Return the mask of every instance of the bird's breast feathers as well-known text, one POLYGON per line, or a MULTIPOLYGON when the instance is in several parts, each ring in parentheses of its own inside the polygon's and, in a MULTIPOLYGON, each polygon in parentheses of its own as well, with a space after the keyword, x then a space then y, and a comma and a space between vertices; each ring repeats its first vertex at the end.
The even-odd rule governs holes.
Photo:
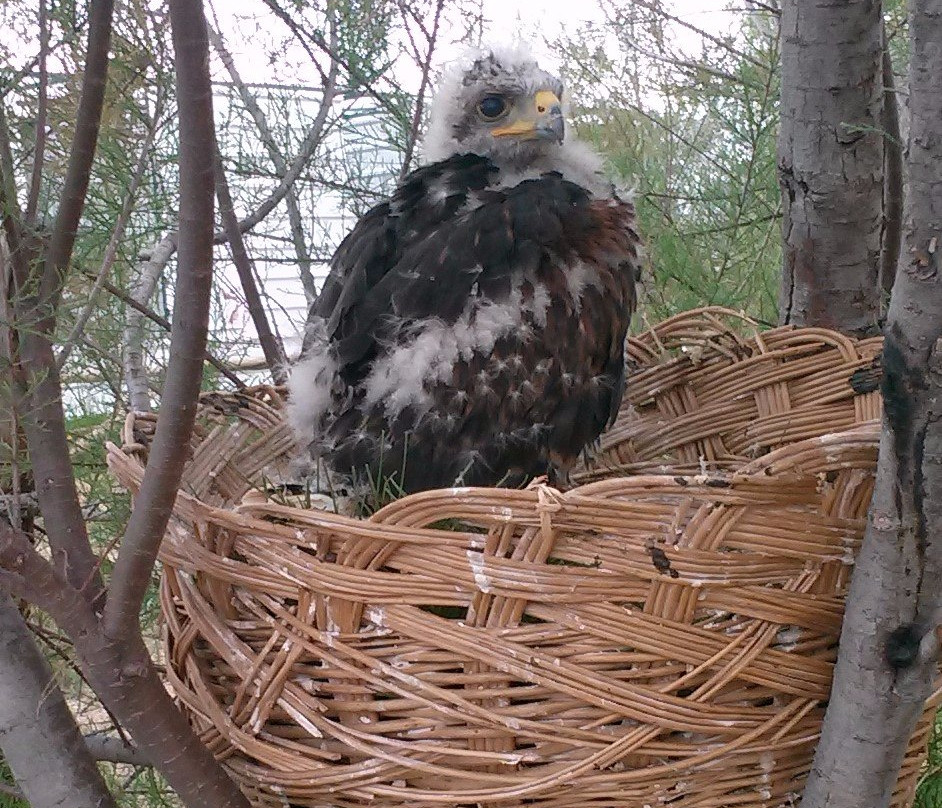
POLYGON ((631 204, 615 198, 600 198, 554 172, 501 188, 499 174, 485 158, 465 154, 413 172, 383 209, 366 215, 338 251, 307 341, 305 355, 291 374, 289 414, 297 430, 337 467, 350 472, 363 465, 378 471, 406 466, 403 482, 407 490, 461 482, 493 483, 543 472, 549 459, 570 464, 604 427, 618 407, 623 381, 623 344, 634 302, 639 243, 631 204))

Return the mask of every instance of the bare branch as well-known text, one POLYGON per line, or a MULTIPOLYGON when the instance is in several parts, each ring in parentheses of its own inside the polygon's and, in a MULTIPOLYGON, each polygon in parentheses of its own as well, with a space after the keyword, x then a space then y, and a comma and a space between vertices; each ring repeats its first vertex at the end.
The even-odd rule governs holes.
MULTIPOLYGON (((342 57, 335 41, 329 42, 317 31, 307 33, 313 43, 326 55, 331 59, 332 64, 337 64, 357 83, 358 87, 379 103, 388 112, 395 116, 399 114, 399 110, 385 96, 374 89, 364 74, 342 57)), ((276 0, 262 0, 265 4, 295 35, 302 44, 306 39, 305 34, 291 16, 279 6, 276 0)), ((398 84, 390 80, 394 90, 401 90, 398 84)))
POLYGON ((99 733, 84 736, 84 742, 92 757, 96 760, 102 762, 122 763, 137 766, 151 766, 149 758, 137 747, 117 736, 99 733))
POLYGON ((743 77, 734 75, 710 66, 704 62, 697 62, 683 59, 663 53, 658 53, 642 47, 638 43, 634 43, 632 48, 639 53, 655 61, 675 66, 685 70, 695 77, 699 74, 707 74, 733 86, 740 85, 756 90, 762 91, 761 85, 747 80, 743 77))
POLYGON ((248 308, 257 332, 258 338, 270 370, 276 383, 281 384, 286 381, 287 362, 282 342, 272 330, 255 279, 254 267, 246 249, 233 204, 220 154, 217 147, 214 154, 215 186, 221 215, 228 238, 231 255, 237 271, 248 308))
MULTIPOLYGON (((279 176, 283 176, 288 171, 288 164, 277 144, 264 114, 256 99, 249 90, 238 71, 234 61, 218 31, 210 26, 209 31, 210 41, 223 63, 245 106, 255 123, 261 140, 279 176)), ((292 185, 288 190, 285 198, 288 214, 290 230, 297 260, 300 278, 308 303, 312 302, 316 295, 316 288, 311 270, 311 257, 304 233, 300 206, 296 186, 292 185)), ((333 87, 336 83, 337 63, 332 59, 330 71, 324 83, 333 87)))
POLYGON ((898 103, 891 55, 887 43, 886 31, 884 31, 883 63, 882 67, 884 88, 882 119, 882 127, 884 131, 884 187, 883 212, 884 224, 882 236, 880 281, 883 291, 889 294, 893 288, 902 240, 903 197, 904 193, 903 168, 903 152, 898 103))
MULTIPOLYGON (((107 72, 113 0, 95 0, 90 7, 86 66, 76 126, 55 225, 44 255, 38 245, 11 247, 21 268, 14 272, 16 328, 18 333, 18 348, 13 375, 24 411, 20 413, 34 472, 41 509, 55 559, 66 567, 70 583, 93 603, 99 603, 104 590, 97 561, 90 547, 73 475, 61 399, 61 385, 51 341, 65 270, 71 255, 85 199, 98 136, 107 72), (42 269, 38 285, 34 274, 42 269)), ((16 228, 7 223, 8 239, 16 228)))
MULTIPOLYGON (((123 363, 131 410, 148 413, 152 409, 147 375, 144 363, 144 319, 136 313, 129 313, 123 335, 123 363)), ((138 265, 137 275, 129 295, 121 298, 137 312, 143 313, 139 306, 144 307, 153 295, 160 276, 177 248, 177 236, 175 232, 167 235, 152 248, 147 258, 138 265)), ((109 283, 104 287, 116 295, 109 283)))
POLYGON ((114 0, 92 0, 89 10, 87 51, 84 66, 82 90, 76 117, 76 125, 62 192, 44 263, 40 301, 46 310, 41 321, 42 328, 50 334, 54 323, 54 312, 70 260, 85 201, 97 144, 107 79, 114 0))
POLYGON ((649 10, 664 19, 674 23, 696 34, 701 38, 727 51, 736 57, 764 71, 768 68, 763 63, 735 47, 729 41, 714 35, 691 23, 666 11, 660 4, 649 0, 633 0, 633 4, 649 10))
POLYGON ((48 75, 47 62, 49 50, 49 26, 46 0, 39 0, 38 19, 40 42, 38 58, 38 100, 35 127, 35 143, 33 151, 33 165, 24 217, 27 226, 31 226, 35 221, 40 193, 45 149, 48 112, 48 75))
POLYGON ((0 734, 4 756, 27 800, 34 806, 68 805, 77 808, 115 808, 116 804, 83 740, 82 736, 59 688, 49 664, 36 645, 15 604, 8 594, 0 591, 0 734))
POLYGON ((431 30, 427 32, 427 47, 424 56, 420 62, 421 74, 421 81, 415 103, 411 125, 400 172, 400 180, 404 178, 410 169, 415 146, 417 141, 424 108, 424 103, 430 80, 432 58, 436 47, 441 15, 444 5, 444 0, 437 0, 432 22, 431 30))
POLYGON ((12 296, 13 281, 18 278, 18 283, 24 283, 30 270, 23 249, 24 235, 22 231, 23 218, 19 208, 16 187, 16 176, 12 153, 10 137, 4 106, 0 102, 0 215, 2 215, 4 232, 10 252, 13 269, 11 276, 11 300, 12 296))
MULTIPOLYGON (((124 303, 139 314, 155 323, 169 333, 172 331, 172 323, 146 305, 139 302, 131 295, 109 282, 103 281, 102 288, 124 303)), ((233 371, 230 365, 217 357, 207 349, 204 354, 205 360, 215 368, 239 389, 243 389, 247 386, 233 371)), ((99 276, 94 273, 86 272, 87 277, 97 280, 99 276)))
POLYGON ((178 260, 170 357, 156 433, 142 485, 130 517, 111 580, 102 623, 107 636, 117 638, 139 631, 139 611, 170 515, 188 453, 202 377, 203 361, 207 340, 213 269, 213 162, 215 146, 212 96, 208 60, 208 44, 201 0, 172 0, 170 6, 175 57, 180 139, 179 156, 180 194, 178 260))
POLYGON ((130 183, 113 231, 105 250, 101 266, 85 305, 57 356, 57 366, 61 370, 68 358, 75 344, 84 330, 96 306, 98 296, 111 271, 117 256, 118 247, 122 239, 150 158, 153 145, 159 125, 162 109, 162 95, 158 92, 157 101, 153 117, 146 133, 130 183))
MULTIPOLYGON (((321 142, 324 128, 336 93, 336 85, 327 85, 324 90, 323 101, 305 138, 302 142, 297 155, 281 178, 279 183, 266 200, 262 202, 254 212, 239 221, 239 228, 242 233, 250 231, 268 216, 286 196, 305 169, 311 157, 321 142)), ((229 239, 223 229, 215 233, 214 242, 218 244, 224 243, 229 239)))

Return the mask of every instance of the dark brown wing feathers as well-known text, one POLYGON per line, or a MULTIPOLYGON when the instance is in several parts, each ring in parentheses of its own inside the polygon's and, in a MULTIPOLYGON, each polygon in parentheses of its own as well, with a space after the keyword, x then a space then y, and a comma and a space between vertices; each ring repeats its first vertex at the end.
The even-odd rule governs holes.
POLYGON ((496 172, 485 158, 464 155, 413 173, 390 201, 370 212, 341 246, 314 314, 325 323, 342 379, 311 449, 342 473, 394 476, 406 491, 462 484, 517 483, 546 472, 563 475, 617 413, 624 384, 624 339, 634 306, 639 244, 632 204, 616 199, 598 199, 554 173, 507 188, 488 187, 496 172), (404 375, 426 361, 429 374, 420 391, 404 406, 390 406, 391 396, 376 401, 377 379, 388 373, 404 375), (430 334, 441 340, 441 350, 430 346, 430 334))

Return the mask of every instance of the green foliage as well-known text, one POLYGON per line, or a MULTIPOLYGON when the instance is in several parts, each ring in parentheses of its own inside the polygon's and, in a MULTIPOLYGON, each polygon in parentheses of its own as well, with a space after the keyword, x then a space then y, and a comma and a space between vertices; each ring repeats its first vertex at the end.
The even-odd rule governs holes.
MULTIPOLYGON (((6 760, 0 755, 0 786, 5 786, 11 788, 15 788, 16 784, 6 760)), ((28 803, 0 790, 0 808, 29 808, 28 803)))
POLYGON ((583 32, 578 39, 561 43, 568 67, 566 76, 574 106, 576 128, 605 154, 614 173, 629 187, 634 186, 647 259, 644 317, 654 320, 703 305, 725 305, 771 323, 777 319, 777 299, 780 268, 780 200, 776 170, 776 137, 778 114, 778 41, 775 21, 765 16, 744 16, 739 30, 717 44, 706 40, 696 59, 670 48, 670 34, 662 18, 639 9, 611 7, 608 29, 583 32), (603 44, 614 37, 620 41, 623 56, 614 60, 603 44))

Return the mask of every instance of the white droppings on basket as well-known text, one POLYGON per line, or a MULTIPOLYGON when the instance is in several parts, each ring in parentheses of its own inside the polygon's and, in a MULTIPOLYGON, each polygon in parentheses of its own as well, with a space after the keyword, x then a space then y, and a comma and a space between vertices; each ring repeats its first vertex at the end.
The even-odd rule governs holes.
POLYGON ((368 620, 380 627, 386 627, 386 619, 385 610, 380 607, 371 606, 367 608, 366 613, 368 620))
POLYGON ((454 497, 466 495, 470 492, 471 489, 467 487, 453 487, 449 489, 450 495, 454 497))
POLYGON ((392 780, 391 784, 393 787, 400 788, 406 788, 407 784, 405 780, 402 779, 392 780))
POLYGON ((311 676, 302 675, 294 677, 293 681, 301 687, 306 692, 312 694, 317 691, 317 683, 311 676))
POLYGON ((501 762, 511 765, 518 765, 524 760, 524 756, 522 753, 510 754, 509 753, 501 756, 500 758, 501 762))
POLYGON ((766 783, 769 782, 769 775, 775 768, 775 759, 771 752, 765 751, 760 757, 759 762, 760 768, 763 773, 762 782, 766 783))
POLYGON ((776 635, 776 643, 780 648, 780 650, 789 651, 793 651, 802 636, 802 631, 800 627, 791 626, 779 630, 776 635))
POLYGON ((365 715, 360 715, 359 718, 360 723, 366 724, 370 724, 371 723, 371 719, 370 717, 365 715))
POLYGON ((493 506, 488 510, 492 515, 505 522, 509 522, 513 521, 514 517, 512 509, 506 506, 493 506))
POLYGON ((853 566, 856 561, 856 549, 851 539, 845 538, 843 542, 844 547, 844 551, 841 557, 841 562, 848 566, 853 566))
POLYGON ((491 590, 491 583, 484 570, 485 562, 483 553, 469 549, 466 553, 477 588, 483 593, 489 593, 491 590))
POLYGON ((504 724, 509 728, 516 731, 519 731, 521 727, 520 723, 516 718, 508 717, 504 720, 504 724))
POLYGON ((320 739, 324 737, 317 728, 306 716, 283 699, 279 699, 278 702, 299 726, 308 732, 312 737, 320 739))
POLYGON ((758 792, 761 799, 766 800, 770 800, 772 796, 772 791, 768 788, 761 788, 758 792))

